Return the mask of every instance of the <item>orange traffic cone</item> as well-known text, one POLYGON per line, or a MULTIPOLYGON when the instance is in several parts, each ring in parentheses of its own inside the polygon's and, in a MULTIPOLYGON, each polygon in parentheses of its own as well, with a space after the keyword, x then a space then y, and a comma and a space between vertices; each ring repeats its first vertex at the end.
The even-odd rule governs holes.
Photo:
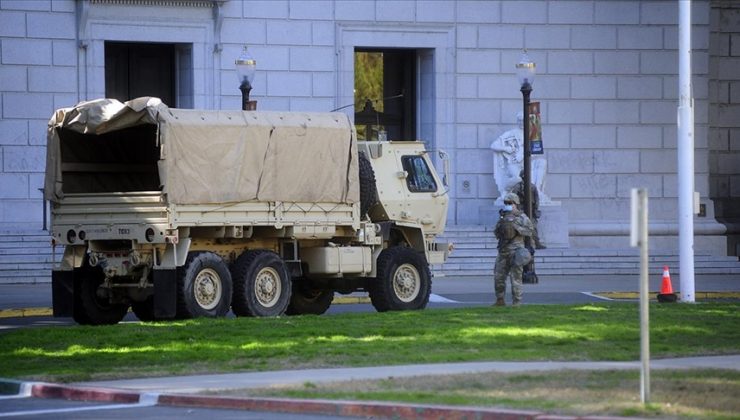
POLYGON ((664 266, 663 271, 663 276, 662 280, 661 293, 657 294, 657 298, 658 302, 665 303, 671 303, 677 301, 677 295, 674 293, 672 288, 668 266, 664 266))

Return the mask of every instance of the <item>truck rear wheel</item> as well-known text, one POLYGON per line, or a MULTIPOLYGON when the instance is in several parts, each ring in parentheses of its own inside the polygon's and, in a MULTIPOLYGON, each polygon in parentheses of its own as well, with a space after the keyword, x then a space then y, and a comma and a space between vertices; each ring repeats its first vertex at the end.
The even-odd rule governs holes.
POLYGON ((77 278, 81 278, 80 283, 79 301, 77 303, 81 306, 78 311, 76 308, 74 318, 79 324, 98 325, 103 325, 116 324, 122 320, 128 311, 128 305, 117 303, 111 303, 107 297, 98 296, 98 290, 105 277, 101 269, 87 267, 80 270, 77 278))
POLYGON ((178 269, 177 318, 207 317, 221 317, 226 315, 230 308, 232 292, 232 279, 226 263, 216 254, 209 252, 190 252, 184 266, 178 269))
POLYGON ((238 316, 253 316, 262 317, 282 315, 286 310, 291 300, 291 282, 289 272, 285 263, 276 253, 265 250, 252 250, 244 253, 238 257, 232 269, 232 276, 234 280, 234 293, 232 301, 233 312, 238 316))
POLYGON ((377 278, 371 284, 369 288, 369 294, 372 304, 378 312, 393 310, 412 310, 425 308, 428 302, 431 291, 431 275, 429 267, 422 254, 410 248, 402 246, 397 246, 383 250, 377 260, 377 278))
POLYGON ((293 282, 293 289, 290 303, 286 311, 287 315, 298 315, 307 314, 320 315, 326 312, 330 306, 333 300, 334 294, 333 290, 329 289, 313 288, 310 284, 298 282, 293 282))

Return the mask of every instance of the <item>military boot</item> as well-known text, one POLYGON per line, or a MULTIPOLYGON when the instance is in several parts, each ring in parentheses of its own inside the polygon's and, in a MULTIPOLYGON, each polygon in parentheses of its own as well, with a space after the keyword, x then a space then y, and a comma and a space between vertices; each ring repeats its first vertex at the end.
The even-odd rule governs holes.
POLYGON ((506 306, 504 299, 505 298, 497 298, 496 302, 495 302, 494 306, 506 306))

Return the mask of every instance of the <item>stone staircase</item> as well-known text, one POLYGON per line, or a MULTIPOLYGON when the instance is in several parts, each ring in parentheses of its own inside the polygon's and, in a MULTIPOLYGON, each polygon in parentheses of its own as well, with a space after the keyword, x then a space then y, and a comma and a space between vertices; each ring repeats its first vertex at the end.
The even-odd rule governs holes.
MULTIPOLYGON (((622 247, 618 248, 620 240, 616 240, 615 248, 585 249, 566 248, 537 250, 535 257, 536 270, 539 275, 639 275, 639 252, 637 248, 622 247)), ((448 226, 444 235, 439 239, 454 243, 455 247, 446 264, 434 267, 435 276, 443 275, 447 277, 472 276, 492 276, 497 252, 496 248, 497 242, 493 233, 493 226, 448 226)), ((695 274, 730 274, 740 276, 740 261, 737 256, 695 255, 695 274)), ((650 273, 661 272, 664 265, 669 266, 671 274, 679 274, 679 257, 677 251, 652 249, 649 252, 649 269, 650 273)))
MULTIPOLYGON (((41 230, 0 232, 0 284, 15 283, 43 283, 51 281, 51 270, 54 260, 49 233, 41 230)), ((62 260, 63 248, 57 246, 56 255, 56 261, 62 260)))

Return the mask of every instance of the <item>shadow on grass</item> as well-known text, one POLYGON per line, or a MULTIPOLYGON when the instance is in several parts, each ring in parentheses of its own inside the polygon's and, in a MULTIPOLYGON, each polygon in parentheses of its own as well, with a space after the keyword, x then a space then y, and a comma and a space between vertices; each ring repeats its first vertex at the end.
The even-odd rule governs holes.
MULTIPOLYGON (((529 305, 519 308, 472 308, 380 313, 357 313, 336 315, 268 318, 200 319, 185 321, 123 324, 97 327, 81 326, 24 329, 3 334, 0 344, 0 377, 70 381, 111 378, 317 367, 360 366, 494 360, 635 360, 639 358, 639 313, 636 303, 578 305, 529 305)), ((651 342, 653 357, 738 353, 740 349, 740 317, 737 303, 693 305, 651 306, 651 342)))

